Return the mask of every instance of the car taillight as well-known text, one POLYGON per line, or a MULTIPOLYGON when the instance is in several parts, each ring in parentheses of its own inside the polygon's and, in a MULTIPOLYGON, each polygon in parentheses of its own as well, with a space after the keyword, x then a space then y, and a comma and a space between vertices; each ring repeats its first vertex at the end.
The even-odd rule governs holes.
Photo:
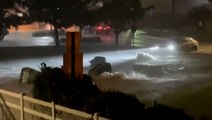
POLYGON ((102 26, 98 26, 97 29, 98 30, 102 30, 103 29, 102 26))
POLYGON ((110 26, 106 26, 106 29, 109 30, 110 30, 110 26))

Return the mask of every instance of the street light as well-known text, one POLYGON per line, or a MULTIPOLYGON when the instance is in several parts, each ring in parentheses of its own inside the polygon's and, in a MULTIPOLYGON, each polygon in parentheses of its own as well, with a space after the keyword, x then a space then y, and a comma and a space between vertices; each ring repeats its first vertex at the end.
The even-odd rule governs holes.
POLYGON ((174 16, 175 14, 174 3, 175 5, 174 0, 171 0, 171 26, 173 30, 174 28, 174 16))
POLYGON ((174 0, 171 0, 171 13, 174 14, 175 13, 174 8, 174 0))

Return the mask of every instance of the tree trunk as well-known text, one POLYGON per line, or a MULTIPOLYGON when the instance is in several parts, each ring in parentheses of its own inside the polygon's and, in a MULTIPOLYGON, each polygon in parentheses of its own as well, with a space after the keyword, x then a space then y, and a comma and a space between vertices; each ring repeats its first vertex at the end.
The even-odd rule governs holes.
POLYGON ((117 32, 115 32, 115 45, 118 46, 118 37, 119 33, 117 32))
POLYGON ((53 15, 52 17, 52 21, 53 23, 52 24, 54 28, 54 38, 55 46, 60 46, 59 39, 58 25, 57 21, 56 17, 57 19, 56 15, 53 15))
POLYGON ((81 43, 82 35, 82 27, 80 25, 79 28, 80 37, 80 41, 81 43))
POLYGON ((60 46, 59 39, 59 34, 57 25, 54 24, 54 36, 55 46, 60 46))
POLYGON ((133 35, 132 42, 133 40, 132 45, 135 46, 135 38, 134 40, 135 36, 135 32, 133 32, 133 35))
POLYGON ((136 25, 134 23, 131 27, 131 31, 133 35, 132 42, 133 47, 135 44, 135 33, 137 29, 136 25))

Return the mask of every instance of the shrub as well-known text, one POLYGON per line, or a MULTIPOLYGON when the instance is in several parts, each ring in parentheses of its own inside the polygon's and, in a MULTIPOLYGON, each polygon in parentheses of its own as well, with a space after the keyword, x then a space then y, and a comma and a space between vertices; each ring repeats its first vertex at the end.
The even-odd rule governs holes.
POLYGON ((115 120, 129 120, 133 119, 152 120, 158 119, 167 120, 192 120, 192 117, 185 114, 183 110, 179 109, 172 108, 164 105, 158 104, 154 104, 154 106, 145 109, 145 105, 140 102, 133 94, 129 94, 123 93, 117 90, 115 91, 103 91, 98 88, 93 82, 90 76, 84 74, 82 80, 76 80, 78 79, 71 80, 66 77, 61 68, 53 67, 47 67, 45 63, 41 63, 41 71, 38 75, 35 81, 33 81, 34 86, 33 89, 33 93, 34 97, 42 100, 49 101, 47 102, 53 101, 57 104, 65 106, 70 108, 84 111, 92 114, 95 112, 99 112, 101 116, 115 120))
POLYGON ((96 85, 94 85, 90 77, 86 75, 84 75, 82 80, 71 80, 66 77, 61 68, 53 67, 55 68, 49 67, 47 67, 45 63, 41 63, 41 72, 33 83, 34 84, 33 89, 33 95, 34 97, 48 102, 53 101, 57 104, 62 105, 69 107, 71 107, 77 109, 82 109, 86 103, 90 103, 88 101, 98 94, 99 91, 96 85))
POLYGON ((159 104, 155 102, 154 105, 148 108, 147 109, 146 114, 146 118, 148 118, 148 120, 155 120, 159 118, 162 120, 193 120, 192 116, 187 115, 184 111, 185 110, 179 109, 178 109, 171 107, 165 105, 159 104))
POLYGON ((94 105, 96 112, 102 113, 101 114, 101 116, 103 116, 107 118, 110 118, 114 120, 125 120, 138 119, 144 116, 145 112, 145 105, 139 102, 139 101, 134 95, 130 94, 126 94, 119 91, 102 91, 100 95, 98 96, 97 97, 96 104, 94 105))

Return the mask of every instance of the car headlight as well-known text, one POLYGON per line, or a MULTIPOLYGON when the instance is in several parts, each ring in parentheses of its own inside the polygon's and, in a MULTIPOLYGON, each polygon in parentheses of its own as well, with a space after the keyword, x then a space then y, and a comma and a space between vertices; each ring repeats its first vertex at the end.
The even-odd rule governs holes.
POLYGON ((159 46, 153 46, 155 47, 151 47, 150 50, 159 50, 159 46))
POLYGON ((150 48, 150 50, 155 51, 160 50, 158 49, 164 50, 164 49, 169 51, 173 51, 177 48, 172 44, 169 45, 165 47, 163 47, 155 46, 150 48))
POLYGON ((166 49, 171 51, 175 50, 175 46, 171 44, 172 45, 168 45, 166 48, 166 49))

